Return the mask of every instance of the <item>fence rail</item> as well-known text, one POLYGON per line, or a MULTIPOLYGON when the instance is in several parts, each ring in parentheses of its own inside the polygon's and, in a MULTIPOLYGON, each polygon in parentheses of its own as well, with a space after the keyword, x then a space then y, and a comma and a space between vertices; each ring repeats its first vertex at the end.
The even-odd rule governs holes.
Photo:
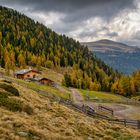
MULTIPOLYGON (((110 103, 117 103, 129 105, 133 105, 140 106, 140 101, 139 101, 132 99, 124 99, 124 101, 115 100, 109 99, 105 99, 91 98, 90 97, 86 99, 89 101, 100 102, 98 103, 102 102, 107 103, 105 102, 110 103)), ((124 98, 125 98, 125 97, 124 96, 124 98)))
MULTIPOLYGON (((83 104, 82 106, 77 104, 75 104, 71 101, 67 102, 69 101, 64 101, 64 100, 63 98, 63 102, 60 102, 64 104, 68 103, 68 105, 70 105, 79 111, 82 112, 88 116, 92 117, 96 117, 100 119, 104 119, 108 121, 109 122, 111 122, 115 124, 121 124, 125 126, 130 126, 135 128, 140 129, 140 120, 136 120, 122 119, 110 119, 108 116, 100 114, 96 112, 95 112, 94 108, 91 107, 87 105, 83 104)), ((102 107, 108 110, 111 110, 103 106, 102 107)))
POLYGON ((114 122, 118 124, 124 124, 124 126, 129 126, 134 127, 138 129, 140 129, 140 121, 139 120, 135 120, 123 119, 118 119, 116 120, 109 120, 109 122, 114 122))
POLYGON ((107 113, 113 116, 114 114, 114 113, 113 109, 107 107, 102 105, 99 105, 98 107, 99 111, 107 113))

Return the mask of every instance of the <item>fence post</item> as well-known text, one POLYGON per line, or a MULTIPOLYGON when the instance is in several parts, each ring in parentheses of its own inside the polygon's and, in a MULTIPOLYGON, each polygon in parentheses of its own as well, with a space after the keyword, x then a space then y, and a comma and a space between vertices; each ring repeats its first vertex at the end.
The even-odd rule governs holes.
POLYGON ((99 104, 98 109, 101 110, 102 110, 101 106, 99 104))
POLYGON ((82 108, 82 110, 85 114, 85 105, 83 103, 82 108))
POLYGON ((112 116, 114 116, 114 111, 112 109, 112 116))
POLYGON ((140 129, 140 120, 138 120, 137 123, 137 128, 140 129))
POLYGON ((126 119, 124 119, 124 124, 126 128, 126 119))

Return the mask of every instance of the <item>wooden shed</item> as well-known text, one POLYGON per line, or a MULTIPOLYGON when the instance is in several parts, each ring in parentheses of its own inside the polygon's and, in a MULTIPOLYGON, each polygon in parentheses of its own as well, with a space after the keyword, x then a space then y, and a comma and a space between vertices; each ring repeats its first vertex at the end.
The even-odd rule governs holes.
POLYGON ((51 80, 47 78, 42 78, 38 79, 38 82, 45 85, 54 86, 54 81, 51 80))
POLYGON ((23 79, 34 78, 38 77, 39 73, 38 71, 31 69, 24 69, 19 71, 18 71, 15 73, 15 77, 19 79, 23 79))

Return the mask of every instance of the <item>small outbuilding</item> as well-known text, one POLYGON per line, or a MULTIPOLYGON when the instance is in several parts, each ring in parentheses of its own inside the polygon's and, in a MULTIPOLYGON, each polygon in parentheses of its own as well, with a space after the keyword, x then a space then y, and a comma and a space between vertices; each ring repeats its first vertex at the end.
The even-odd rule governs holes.
POLYGON ((23 79, 34 78, 38 77, 39 73, 39 72, 30 68, 29 69, 25 69, 15 72, 15 77, 19 79, 23 79))
POLYGON ((39 80, 37 81, 41 84, 45 85, 54 86, 54 81, 53 81, 49 79, 44 77, 44 78, 37 79, 39 80))

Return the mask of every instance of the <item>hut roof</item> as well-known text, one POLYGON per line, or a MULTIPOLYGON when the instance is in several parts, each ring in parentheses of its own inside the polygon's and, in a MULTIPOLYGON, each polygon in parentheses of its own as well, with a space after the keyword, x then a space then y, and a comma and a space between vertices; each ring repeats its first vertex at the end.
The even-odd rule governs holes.
POLYGON ((40 73, 38 71, 31 69, 25 69, 15 72, 15 74, 21 74, 19 75, 25 74, 31 71, 38 73, 40 73))
POLYGON ((41 77, 43 78, 38 78, 38 81, 45 80, 49 80, 47 81, 55 82, 53 81, 52 80, 45 77, 41 77))

